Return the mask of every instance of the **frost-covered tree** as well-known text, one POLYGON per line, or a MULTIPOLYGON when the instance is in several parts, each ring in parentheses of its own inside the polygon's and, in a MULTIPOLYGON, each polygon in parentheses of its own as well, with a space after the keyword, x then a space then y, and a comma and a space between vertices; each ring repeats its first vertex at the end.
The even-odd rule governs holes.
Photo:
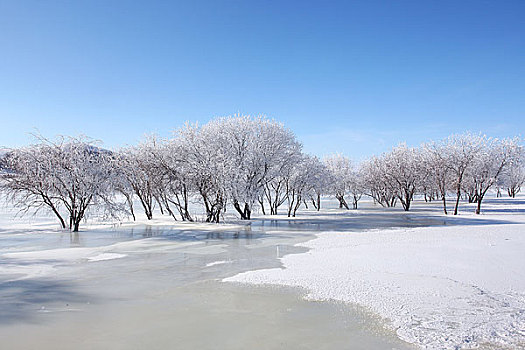
POLYGON ((177 219, 171 207, 175 207, 180 216, 183 221, 192 221, 194 220, 189 210, 189 204, 193 189, 192 185, 193 183, 191 178, 192 170, 187 153, 187 149, 183 139, 179 138, 174 138, 164 142, 161 146, 156 154, 156 159, 160 167, 159 171, 163 174, 161 182, 163 186, 157 186, 158 190, 158 196, 166 210, 176 221, 177 219))
POLYGON ((481 209, 481 204, 488 190, 492 187, 507 168, 514 163, 519 161, 522 153, 522 147, 519 143, 519 139, 515 138, 511 139, 497 139, 482 137, 482 145, 475 158, 469 171, 470 179, 474 187, 476 203, 477 203, 475 213, 480 215, 481 209))
POLYGON ((384 165, 385 176, 391 187, 395 189, 395 192, 405 211, 409 211, 414 195, 424 179, 426 175, 422 166, 422 158, 418 149, 408 147, 404 144, 401 144, 385 154, 380 158, 384 165))
POLYGON ((318 179, 320 162, 318 158, 307 155, 303 155, 302 159, 295 165, 289 178, 286 183, 286 193, 288 208, 287 213, 289 218, 291 216, 295 217, 297 211, 305 199, 309 192, 311 192, 316 185, 318 179))
POLYGON ((37 211, 44 209, 49 209, 58 219, 62 228, 66 229, 66 221, 60 211, 61 200, 55 192, 53 181, 49 175, 52 171, 53 166, 50 155, 51 155, 50 145, 41 143, 38 143, 31 146, 12 150, 4 159, 4 170, 1 174, 2 183, 1 187, 10 202, 20 209, 22 213, 26 213, 33 209, 37 211))
POLYGON ((352 198, 352 205, 353 209, 358 209, 358 203, 361 198, 366 191, 365 186, 364 175, 361 167, 351 169, 349 176, 348 185, 348 191, 352 198))
POLYGON ((362 164, 362 170, 364 185, 368 195, 374 199, 374 201, 384 207, 394 207, 397 201, 398 195, 396 188, 388 176, 387 177, 388 167, 382 157, 373 156, 362 164))
POLYGON ((474 174, 472 169, 473 165, 467 169, 462 184, 461 188, 462 192, 462 198, 469 203, 476 203, 477 201, 478 193, 474 174))
POLYGON ((129 213, 135 222, 136 218, 134 204, 134 193, 135 193, 131 184, 128 180, 123 172, 121 172, 121 160, 120 155, 117 154, 115 157, 115 161, 114 163, 113 170, 115 174, 111 183, 112 190, 116 193, 124 197, 127 208, 128 215, 129 213))
POLYGON ((504 176, 503 185, 506 189, 509 197, 515 198, 517 194, 521 191, 521 188, 525 182, 525 166, 512 166, 504 176))
POLYGON ((518 150, 518 154, 511 158, 506 168, 502 173, 498 181, 499 186, 506 189, 508 196, 514 198, 521 190, 521 188, 525 182, 525 150, 522 145, 518 150))
POLYGON ((258 122, 247 116, 234 116, 236 117, 217 118, 202 127, 209 130, 215 136, 219 147, 224 151, 225 179, 225 184, 235 210, 239 213, 242 219, 250 219, 254 204, 260 196, 265 182, 268 169, 263 164, 263 158, 257 153, 257 149, 261 140, 258 140, 257 129, 258 122))
POLYGON ((265 202, 267 202, 270 210, 270 215, 275 215, 278 213, 278 209, 287 199, 287 185, 294 173, 296 165, 300 162, 300 153, 296 156, 294 156, 294 161, 286 163, 275 176, 273 176, 271 180, 266 181, 264 185, 264 195, 259 201, 263 214, 265 214, 265 202))
POLYGON ((101 149, 91 140, 84 137, 75 138, 69 137, 60 137, 54 142, 37 135, 36 143, 28 147, 12 150, 6 160, 6 172, 2 173, 2 189, 7 193, 8 199, 24 213, 32 209, 39 210, 45 208, 49 209, 58 219, 62 228, 69 227, 72 231, 77 232, 90 207, 102 205, 112 214, 120 209, 114 200, 111 186, 114 176, 114 158, 111 152, 101 149))
POLYGON ((458 214, 459 203, 461 198, 462 189, 464 186, 465 174, 481 151, 485 138, 484 136, 468 133, 452 135, 443 141, 446 146, 450 158, 448 163, 452 178, 451 186, 452 186, 456 194, 456 200, 454 210, 454 215, 458 214))
POLYGON ((348 190, 349 182, 352 171, 352 165, 350 159, 345 156, 341 154, 335 154, 325 158, 324 163, 330 174, 331 178, 331 192, 336 198, 339 202, 339 208, 350 209, 346 201, 345 196, 348 190))
POLYGON ((266 214, 265 203, 266 201, 269 207, 269 215, 276 215, 278 212, 278 208, 286 201, 287 197, 287 186, 286 186, 289 179, 293 173, 293 166, 288 167, 290 168, 282 169, 282 173, 277 176, 271 181, 266 182, 264 185, 264 194, 259 200, 259 204, 263 213, 266 214))
POLYGON ((422 145, 422 157, 424 161, 423 165, 427 174, 427 180, 425 181, 428 185, 428 188, 432 189, 438 193, 443 205, 444 214, 447 214, 447 207, 446 198, 452 182, 452 167, 450 163, 452 158, 446 142, 440 141, 436 142, 432 142, 422 145))
POLYGON ((152 219, 155 206, 155 197, 158 192, 158 187, 161 186, 163 173, 160 169, 160 165, 156 159, 155 155, 158 151, 160 145, 158 141, 154 136, 150 136, 136 146, 125 148, 118 153, 117 170, 127 182, 127 186, 132 189, 133 193, 139 200, 143 208, 145 214, 148 220, 152 219))
POLYGON ((319 158, 310 156, 308 158, 309 170, 311 173, 309 176, 309 189, 307 195, 314 208, 319 211, 321 207, 321 196, 325 194, 329 194, 331 177, 330 173, 324 162, 322 162, 319 158))
POLYGON ((394 207, 398 199, 406 212, 409 210, 415 194, 427 180, 427 173, 424 165, 422 153, 419 149, 407 147, 405 144, 401 144, 388 152, 372 158, 363 164, 362 170, 364 185, 371 196, 377 202, 386 207, 394 207))
POLYGON ((204 131, 214 135, 216 145, 221 149, 224 159, 221 163, 224 167, 224 179, 227 192, 235 209, 243 219, 250 219, 254 205, 263 197, 265 184, 280 176, 281 169, 285 167, 284 163, 292 162, 295 156, 300 152, 301 146, 292 132, 279 123, 262 117, 238 116, 220 118, 213 120, 202 127, 204 131))
MULTIPOLYGON (((275 215, 279 206, 288 201, 288 214, 295 214, 301 203, 301 201, 307 205, 307 201, 310 201, 316 210, 319 210, 321 195, 326 189, 328 183, 326 166, 316 157, 298 153, 293 156, 290 162, 286 162, 286 165, 279 170, 278 175, 273 177, 273 179, 265 184, 264 195, 270 207, 270 214, 275 215)), ((259 204, 263 205, 262 200, 259 204)))
POLYGON ((181 146, 185 167, 185 173, 191 187, 201 198, 206 210, 206 222, 219 222, 221 216, 226 208, 227 200, 227 180, 231 167, 229 158, 230 150, 220 137, 218 137, 219 130, 213 125, 206 124, 202 127, 189 124, 177 131, 181 146))

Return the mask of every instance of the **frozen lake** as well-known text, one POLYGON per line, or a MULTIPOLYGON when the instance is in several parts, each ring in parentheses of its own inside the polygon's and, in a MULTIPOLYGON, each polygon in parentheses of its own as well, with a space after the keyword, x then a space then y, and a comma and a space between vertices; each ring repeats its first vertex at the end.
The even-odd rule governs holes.
POLYGON ((257 218, 249 224, 191 224, 173 222, 168 218, 156 219, 151 224, 131 223, 116 226, 97 224, 77 234, 55 230, 52 222, 39 224, 43 219, 13 220, 8 212, 2 213, 0 229, 0 342, 5 349, 87 349, 100 348, 123 349, 163 349, 167 348, 230 349, 262 348, 269 349, 407 349, 412 347, 398 339, 393 331, 385 329, 382 321, 359 308, 336 302, 310 302, 303 300, 302 289, 279 287, 260 287, 220 282, 225 278, 244 272, 281 266, 280 257, 290 254, 307 252, 307 248, 293 246, 315 238, 314 234, 323 231, 359 231, 384 228, 466 224, 477 219, 445 217, 436 212, 416 208, 410 213, 404 213, 398 209, 384 210, 365 202, 364 209, 357 211, 324 210, 320 212, 306 211, 293 220, 285 217, 257 218))

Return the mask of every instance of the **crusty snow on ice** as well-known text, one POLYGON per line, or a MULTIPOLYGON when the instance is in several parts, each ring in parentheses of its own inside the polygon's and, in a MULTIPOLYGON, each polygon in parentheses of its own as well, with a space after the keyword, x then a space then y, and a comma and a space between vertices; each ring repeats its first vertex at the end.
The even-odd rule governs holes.
MULTIPOLYGON (((298 245, 310 248, 307 253, 284 256, 281 260, 284 267, 241 273, 224 281, 257 284, 270 284, 303 287, 307 292, 307 298, 315 300, 337 300, 360 305, 384 318, 401 339, 425 348, 439 349, 468 348, 489 344, 498 347, 525 347, 525 214, 509 215, 486 215, 487 219, 505 220, 514 223, 493 225, 487 220, 486 224, 416 228, 359 232, 323 232, 315 239, 298 245)), ((513 212, 524 213, 522 205, 511 208, 513 212)))

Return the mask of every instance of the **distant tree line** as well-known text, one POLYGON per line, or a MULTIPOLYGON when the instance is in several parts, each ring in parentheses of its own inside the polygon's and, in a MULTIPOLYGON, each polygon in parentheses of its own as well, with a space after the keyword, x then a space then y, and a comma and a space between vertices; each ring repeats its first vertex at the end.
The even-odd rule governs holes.
POLYGON ((448 213, 446 197, 455 197, 454 214, 458 214, 458 207, 461 197, 476 205, 476 213, 480 214, 482 202, 488 190, 493 188, 500 196, 502 190, 514 198, 525 181, 523 146, 518 138, 500 140, 470 133, 452 136, 414 148, 402 144, 379 156, 373 157, 356 166, 345 156, 337 154, 321 160, 302 151, 302 146, 294 134, 280 123, 263 117, 233 116, 213 120, 203 125, 189 124, 177 129, 168 140, 150 136, 138 145, 114 151, 105 150, 92 140, 84 137, 61 137, 54 141, 38 136, 32 145, 7 151, 0 159, 0 188, 10 202, 23 213, 47 209, 56 216, 62 227, 77 231, 81 222, 91 210, 117 218, 125 214, 135 218, 135 203, 139 203, 147 218, 152 220, 155 208, 176 220, 193 221, 197 219, 190 209, 190 203, 200 202, 205 213, 204 221, 219 223, 229 204, 243 220, 250 220, 254 209, 265 215, 276 215, 281 207, 285 207, 288 216, 294 216, 301 206, 321 209, 321 196, 329 195, 337 198, 340 208, 357 209, 359 201, 365 194, 384 207, 393 207, 400 203, 403 209, 408 211, 415 196, 420 194, 427 201, 442 200, 444 213, 448 213))

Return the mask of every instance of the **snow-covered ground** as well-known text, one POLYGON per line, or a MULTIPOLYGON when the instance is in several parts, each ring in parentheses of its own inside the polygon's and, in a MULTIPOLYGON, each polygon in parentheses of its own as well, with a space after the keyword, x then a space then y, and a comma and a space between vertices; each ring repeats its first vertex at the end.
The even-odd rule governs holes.
POLYGON ((325 232, 318 234, 317 238, 298 245, 311 249, 305 253, 284 256, 281 260, 283 267, 241 273, 223 281, 256 284, 268 284, 303 287, 307 292, 306 297, 313 300, 337 300, 357 304, 382 317, 401 339, 425 348, 444 349, 485 347, 490 348, 525 348, 525 200, 493 199, 484 204, 485 214, 480 216, 462 212, 461 219, 479 219, 452 226, 397 229, 386 229, 358 232, 325 232))

